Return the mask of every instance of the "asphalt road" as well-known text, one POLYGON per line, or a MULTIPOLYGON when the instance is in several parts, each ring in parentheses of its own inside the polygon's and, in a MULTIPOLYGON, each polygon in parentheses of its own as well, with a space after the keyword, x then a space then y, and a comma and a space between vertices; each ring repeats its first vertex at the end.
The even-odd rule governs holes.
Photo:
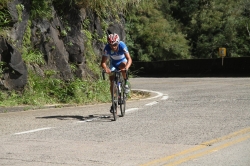
POLYGON ((134 78, 130 80, 133 89, 150 91, 152 95, 147 99, 127 102, 127 111, 125 117, 119 117, 116 121, 112 121, 109 112, 110 104, 91 105, 80 107, 71 107, 0 113, 0 166, 7 166, 120 166, 135 166, 170 165, 193 166, 249 166, 250 160, 250 78, 134 78))

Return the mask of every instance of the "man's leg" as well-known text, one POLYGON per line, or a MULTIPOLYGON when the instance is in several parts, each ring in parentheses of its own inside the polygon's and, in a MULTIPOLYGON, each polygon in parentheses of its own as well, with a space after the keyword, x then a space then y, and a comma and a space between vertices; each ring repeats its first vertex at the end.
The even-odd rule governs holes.
POLYGON ((113 74, 112 76, 109 76, 110 84, 110 89, 111 99, 112 97, 113 85, 112 81, 113 83, 114 78, 113 74))
POLYGON ((122 71, 122 74, 125 81, 125 93, 127 93, 127 95, 130 91, 130 89, 128 79, 126 73, 125 69, 124 71, 127 62, 122 62, 119 67, 122 71))
POLYGON ((119 66, 120 70, 122 70, 122 74, 124 79, 126 80, 127 79, 126 76, 126 71, 124 70, 127 62, 122 62, 119 66))

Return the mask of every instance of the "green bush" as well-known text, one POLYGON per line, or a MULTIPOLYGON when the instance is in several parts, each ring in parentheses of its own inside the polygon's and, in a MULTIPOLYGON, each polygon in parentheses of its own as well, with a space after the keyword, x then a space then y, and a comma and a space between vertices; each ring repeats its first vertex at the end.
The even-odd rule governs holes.
POLYGON ((28 83, 23 91, 24 92, 10 91, 12 92, 4 91, 0 91, 0 100, 1 98, 0 106, 9 106, 28 105, 39 106, 49 104, 88 104, 105 102, 109 102, 110 100, 109 82, 98 79, 98 80, 93 82, 85 80, 76 79, 72 81, 66 82, 59 79, 55 78, 56 72, 50 70, 45 72, 45 76, 42 78, 33 72, 29 72, 29 78, 28 83))

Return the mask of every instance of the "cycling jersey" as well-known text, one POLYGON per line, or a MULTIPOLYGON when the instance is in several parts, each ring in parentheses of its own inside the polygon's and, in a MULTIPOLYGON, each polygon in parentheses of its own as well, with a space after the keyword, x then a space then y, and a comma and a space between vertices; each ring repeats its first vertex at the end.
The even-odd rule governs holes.
POLYGON ((125 43, 121 41, 120 41, 118 45, 118 51, 116 52, 114 52, 111 48, 109 44, 106 45, 104 49, 104 56, 109 56, 110 58, 110 70, 112 71, 116 69, 117 70, 119 70, 119 65, 123 62, 127 62, 127 60, 125 56, 125 53, 128 53, 128 49, 125 43))

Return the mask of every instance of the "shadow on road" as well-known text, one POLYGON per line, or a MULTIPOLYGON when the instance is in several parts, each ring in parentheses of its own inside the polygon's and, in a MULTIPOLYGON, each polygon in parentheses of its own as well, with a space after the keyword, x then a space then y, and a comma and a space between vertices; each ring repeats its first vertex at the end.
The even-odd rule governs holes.
POLYGON ((36 119, 50 119, 67 120, 77 120, 81 121, 90 122, 94 121, 96 122, 101 121, 103 122, 109 120, 107 121, 112 121, 111 118, 110 114, 106 115, 108 114, 103 115, 97 114, 94 115, 83 116, 77 115, 60 115, 48 116, 40 117, 36 117, 36 119))

